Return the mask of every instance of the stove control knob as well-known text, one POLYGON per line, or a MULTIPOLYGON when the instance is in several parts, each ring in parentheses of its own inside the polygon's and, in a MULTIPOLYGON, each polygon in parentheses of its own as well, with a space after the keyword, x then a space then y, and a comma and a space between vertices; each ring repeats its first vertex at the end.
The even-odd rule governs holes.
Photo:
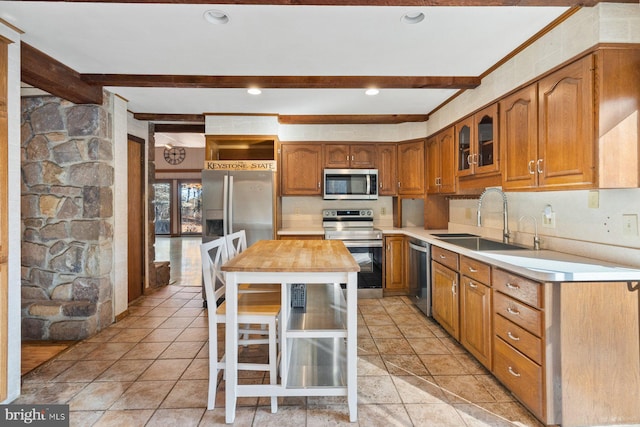
POLYGON ((373 214, 372 210, 368 210, 367 212, 367 216, 372 216, 373 214))

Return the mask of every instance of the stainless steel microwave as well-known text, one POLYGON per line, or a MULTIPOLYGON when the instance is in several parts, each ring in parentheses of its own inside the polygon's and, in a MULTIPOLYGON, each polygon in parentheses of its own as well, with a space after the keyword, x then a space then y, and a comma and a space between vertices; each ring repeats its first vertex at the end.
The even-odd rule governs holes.
POLYGON ((324 200, 367 200, 378 199, 378 169, 324 169, 324 200))

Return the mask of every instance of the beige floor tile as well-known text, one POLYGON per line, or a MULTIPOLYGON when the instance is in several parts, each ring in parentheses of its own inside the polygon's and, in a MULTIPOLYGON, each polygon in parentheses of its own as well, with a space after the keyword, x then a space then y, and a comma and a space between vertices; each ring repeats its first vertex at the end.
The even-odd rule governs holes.
POLYGON ((168 317, 163 323, 158 326, 158 328, 187 328, 194 320, 189 318, 183 317, 168 317))
POLYGON ((380 354, 386 355, 391 354, 416 354, 412 348, 407 340, 403 338, 375 338, 374 336, 374 341, 379 350, 380 354))
POLYGON ((383 375, 388 376, 389 374, 383 361, 380 355, 364 355, 362 356, 358 356, 357 370, 358 376, 372 376, 383 375))
MULTIPOLYGON (((194 318, 188 326, 190 327, 199 328, 208 328, 208 320, 207 316, 199 316, 195 318, 194 318)), ((181 318, 179 319, 184 319, 191 320, 191 318, 181 318)))
POLYGON ((170 342, 141 342, 136 344, 133 348, 123 355, 121 359, 131 360, 132 359, 154 359, 158 358, 161 353, 170 345, 170 342))
POLYGON ((463 420, 454 407, 447 404, 439 404, 407 404, 405 407, 411 419, 415 426, 444 427, 457 427, 466 426, 463 420))
POLYGON ((149 328, 130 328, 122 330, 117 334, 112 337, 108 342, 137 342, 141 341, 144 337, 155 329, 149 328))
POLYGON ((409 375, 424 376, 430 375, 428 371, 418 356, 413 354, 405 355, 395 355, 383 354, 382 358, 385 364, 386 368, 390 375, 394 375, 405 376, 409 375))
POLYGON ((178 311, 178 307, 162 307, 159 305, 156 307, 148 312, 146 316, 157 317, 162 317, 167 318, 171 316, 178 311))
POLYGON ((413 338, 409 337, 407 339, 411 346, 414 350, 416 354, 451 354, 451 352, 442 342, 439 338, 432 338, 428 337, 422 338, 413 338))
POLYGON ((368 325, 369 330, 373 338, 397 338, 402 336, 399 329, 395 325, 368 325))
POLYGON ((179 380, 165 399, 161 405, 161 408, 203 408, 207 406, 208 388, 208 380, 179 380))
POLYGON ((137 343, 102 343, 94 350, 87 355, 86 359, 97 360, 117 360, 134 347, 137 343))
POLYGON ((308 408, 306 412, 306 427, 312 427, 339 426, 352 426, 349 416, 350 417, 348 405, 344 404, 345 405, 333 405, 313 406, 308 408))
POLYGON ((177 426, 184 427, 197 427, 199 424, 205 410, 204 408, 189 408, 187 409, 160 409, 156 411, 145 427, 173 427, 177 426))
POLYGON ((394 325, 395 324, 391 317, 385 313, 381 314, 375 313, 377 314, 364 314, 363 319, 366 325, 369 326, 394 325))
POLYGON ((358 404, 358 425, 365 427, 413 427, 413 424, 403 404, 358 404))
POLYGON ((148 369, 138 378, 142 381, 177 380, 183 373, 191 361, 187 359, 159 359, 152 362, 148 369))
POLYGON ((201 379, 208 380, 208 372, 209 366, 208 359, 202 359, 195 358, 190 364, 181 377, 181 379, 186 380, 196 380, 201 379))
POLYGON ((105 412, 102 416, 92 427, 108 427, 141 426, 145 425, 152 415, 154 411, 152 410, 111 410, 105 412))
POLYGON ((138 409, 157 409, 161 403, 174 386, 175 381, 137 381, 131 385, 119 399, 112 405, 111 410, 138 409))
POLYGON ((30 372, 22 377, 22 384, 31 383, 37 383, 46 382, 51 380, 72 366, 77 361, 73 360, 62 360, 54 359, 30 372))
POLYGON ((305 425, 307 414, 307 409, 290 406, 279 407, 277 413, 271 413, 270 407, 266 406, 259 406, 256 411, 253 426, 268 427, 297 427, 305 425))
POLYGON ((450 403, 470 403, 495 402, 495 399, 483 385, 481 382, 471 375, 444 375, 433 377, 436 382, 442 389, 447 399, 450 403))
POLYGON ((51 382, 49 383, 34 383, 24 384, 21 388, 21 396, 12 402, 14 404, 65 404, 75 395, 87 386, 87 382, 58 382, 60 383, 51 382))
MULTIPOLYGON (((107 342, 111 340, 114 336, 120 333, 124 330, 126 330, 126 328, 115 327, 115 325, 114 325, 102 330, 92 337, 88 338, 83 342, 88 343, 94 343, 107 342)), ((129 320, 129 317, 122 321, 126 321, 130 325, 127 328, 133 325, 133 320, 129 320)))
POLYGON ((420 354, 419 356, 422 361, 431 374, 432 375, 464 375, 469 374, 468 370, 452 355, 426 354, 420 354))
POLYGON ((490 372, 476 359, 468 353, 454 353, 454 357, 462 364, 466 367, 469 373, 473 374, 482 375, 486 375, 490 372))
POLYGON ((208 328, 195 328, 189 327, 182 332, 176 339, 176 341, 197 341, 204 342, 209 339, 208 328))
POLYGON ((155 307, 157 306, 166 300, 166 297, 162 297, 162 295, 156 292, 154 296, 150 296, 142 298, 139 300, 131 304, 131 305, 136 306, 146 306, 155 307))
POLYGON ((99 376, 98 376, 96 381, 104 381, 108 382, 117 381, 135 381, 154 361, 150 359, 128 360, 122 359, 117 361, 99 376))
POLYGON ((94 382, 90 384, 77 394, 74 398, 69 401, 69 411, 105 410, 109 409, 114 402, 119 399, 126 390, 133 382, 121 382, 113 381, 111 382, 94 382))
POLYGON ((514 397, 494 376, 487 373, 486 375, 473 375, 489 392, 494 397, 497 402, 511 402, 516 401, 514 397))
POLYGON ((430 328, 425 324, 414 324, 402 323, 397 325, 402 334, 407 338, 416 338, 420 339, 429 338, 435 338, 435 335, 432 333, 430 328))
POLYGON ((157 329, 152 332, 143 339, 142 342, 172 342, 183 332, 184 328, 167 328, 163 329, 157 329))
POLYGON ((86 341, 82 341, 74 345, 65 351, 56 356, 55 360, 77 360, 81 359, 94 350, 98 347, 99 343, 90 342, 86 341))
MULTIPOLYGON (((224 407, 216 407, 214 410, 206 410, 199 425, 202 427, 224 427, 228 426, 225 421, 225 411, 224 407)), ((237 407, 235 415, 235 419, 233 425, 235 427, 252 427, 254 418, 256 411, 256 407, 237 407)))
POLYGON ((439 385, 435 383, 434 379, 428 376, 424 377, 412 376, 392 376, 393 381, 404 404, 431 403, 448 403, 444 394, 439 385))
POLYGON ((394 403, 401 403, 401 399, 390 376, 370 376, 368 377, 358 377, 358 402, 362 404, 368 404, 381 403, 385 404, 394 403))
POLYGON ((90 426, 94 425, 97 420, 104 414, 104 411, 70 411, 69 416, 69 427, 83 427, 90 426))
POLYGON ((161 359, 191 359, 195 358, 195 357, 205 344, 204 342, 193 342, 189 341, 185 342, 179 342, 175 342, 170 344, 163 353, 158 357, 161 359))
POLYGON ((157 306, 160 308, 180 308, 184 306, 188 301, 191 301, 188 299, 174 298, 169 298, 157 306))
POLYGON ((136 306, 131 306, 131 304, 128 308, 129 314, 131 316, 143 316, 147 314, 154 307, 136 306))
POLYGON ((378 349, 373 339, 365 338, 360 338, 357 340, 358 356, 363 355, 375 355, 379 354, 378 349))
POLYGON ((89 360, 87 361, 79 361, 75 363, 69 368, 53 379, 54 382, 89 382, 94 380, 104 371, 113 364, 113 360, 89 360))

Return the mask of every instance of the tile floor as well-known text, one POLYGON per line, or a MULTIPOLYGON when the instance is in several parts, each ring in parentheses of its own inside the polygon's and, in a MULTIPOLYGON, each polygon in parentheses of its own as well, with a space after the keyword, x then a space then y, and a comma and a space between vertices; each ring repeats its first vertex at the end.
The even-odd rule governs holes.
MULTIPOLYGON (((206 411, 208 375, 207 324, 200 291, 198 274, 186 274, 176 266, 194 261, 198 242, 181 241, 179 245, 171 240, 168 246, 183 246, 171 256, 172 284, 131 304, 129 316, 96 335, 77 344, 23 377, 22 395, 14 403, 66 403, 70 405, 70 422, 72 426, 212 426, 224 424, 224 382, 219 375, 216 410, 206 411)), ((278 412, 271 415, 268 398, 239 398, 235 425, 242 426, 456 426, 540 426, 533 416, 525 409, 481 366, 434 322, 419 313, 404 296, 374 300, 359 300, 358 359, 358 423, 350 423, 345 398, 281 398, 278 412)), ((242 374, 243 382, 266 381, 264 373, 242 374)), ((258 358, 261 350, 249 347, 241 350, 241 357, 258 358)))

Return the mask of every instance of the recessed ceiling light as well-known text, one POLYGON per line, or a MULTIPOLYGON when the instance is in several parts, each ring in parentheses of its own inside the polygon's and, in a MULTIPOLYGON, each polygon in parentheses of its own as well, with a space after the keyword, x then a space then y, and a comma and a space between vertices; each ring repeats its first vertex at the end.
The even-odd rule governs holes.
POLYGON ((379 94, 379 90, 376 88, 370 88, 365 91, 366 96, 367 95, 372 96, 379 94))
POLYGON ((230 20, 227 14, 219 10, 212 9, 204 12, 204 19, 213 24, 227 24, 230 20))
POLYGON ((406 24, 417 24, 423 21, 425 17, 424 13, 416 11, 414 12, 409 12, 405 14, 401 17, 401 22, 405 23, 406 24))
POLYGON ((247 91, 248 93, 253 95, 257 95, 261 94, 261 90, 258 88, 249 88, 247 91))

